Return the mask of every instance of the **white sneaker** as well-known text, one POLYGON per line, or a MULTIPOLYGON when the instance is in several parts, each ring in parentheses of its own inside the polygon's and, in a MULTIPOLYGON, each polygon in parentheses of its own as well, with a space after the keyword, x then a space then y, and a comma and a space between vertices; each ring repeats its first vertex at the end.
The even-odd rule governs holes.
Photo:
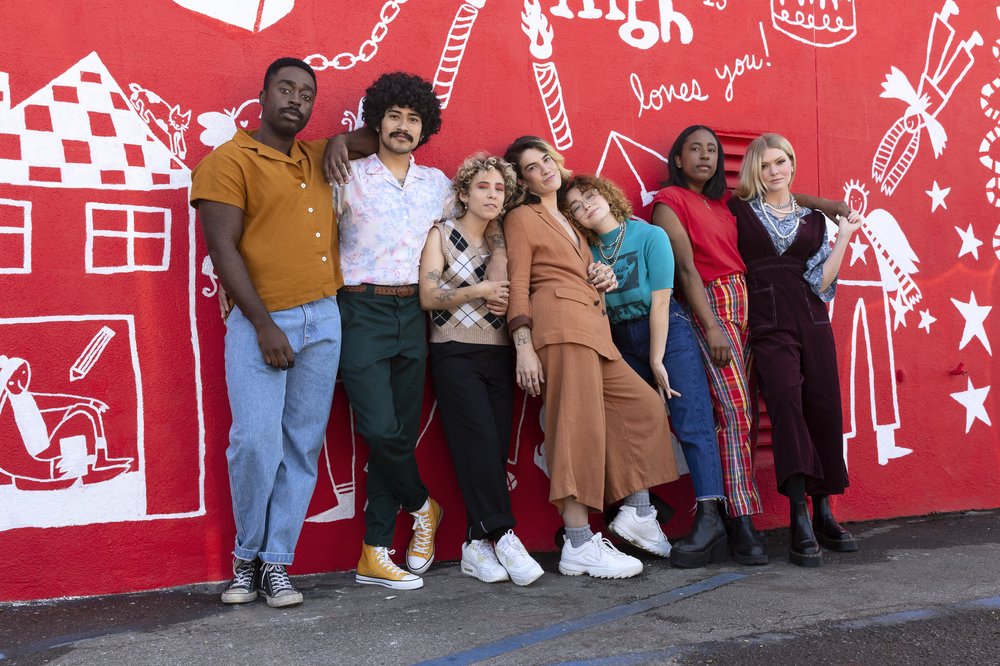
POLYGON ((487 583, 500 582, 509 580, 508 572, 498 560, 492 544, 485 540, 473 540, 469 543, 462 545, 461 572, 487 583))
POLYGON ((616 549, 601 533, 597 533, 589 540, 578 548, 574 548, 568 538, 564 543, 559 564, 559 572, 565 575, 579 575, 586 574, 600 578, 627 578, 640 574, 643 568, 642 562, 636 558, 625 554, 616 549))
POLYGON ((650 553, 664 558, 670 556, 671 546, 656 519, 657 515, 655 509, 651 514, 644 517, 638 517, 636 508, 631 506, 622 506, 614 519, 608 527, 610 532, 638 548, 650 553))
POLYGON ((544 572, 542 568, 529 554, 519 539, 512 530, 508 530, 497 542, 495 550, 497 559, 502 566, 508 573, 510 578, 516 585, 523 586, 529 585, 540 577, 544 572))

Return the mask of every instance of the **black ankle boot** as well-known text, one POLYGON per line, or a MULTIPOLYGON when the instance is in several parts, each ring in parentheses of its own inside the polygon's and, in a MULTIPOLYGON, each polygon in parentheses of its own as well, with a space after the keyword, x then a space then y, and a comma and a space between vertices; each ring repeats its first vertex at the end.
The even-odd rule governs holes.
POLYGON ((853 552, 858 550, 858 544, 851 534, 840 525, 832 514, 828 496, 813 496, 813 519, 812 524, 817 541, 826 548, 838 552, 853 552))
POLYGON ((755 528, 749 515, 744 515, 729 519, 727 527, 728 533, 728 539, 736 562, 745 565, 764 565, 768 563, 768 558, 764 544, 755 528))
POLYGON ((789 561, 793 564, 804 567, 819 567, 822 563, 822 553, 816 539, 809 516, 808 506, 805 501, 790 501, 790 510, 789 561))
POLYGON ((727 550, 727 535, 720 511, 720 503, 716 500, 702 500, 697 502, 697 506, 694 524, 690 534, 673 546, 669 558, 672 565, 685 568, 694 568, 703 567, 710 563, 720 563, 725 561, 727 550))

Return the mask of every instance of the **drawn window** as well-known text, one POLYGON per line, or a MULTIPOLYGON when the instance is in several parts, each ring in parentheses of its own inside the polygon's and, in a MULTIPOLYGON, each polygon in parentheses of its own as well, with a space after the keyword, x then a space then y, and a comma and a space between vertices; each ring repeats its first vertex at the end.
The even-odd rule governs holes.
POLYGON ((0 199, 0 274, 26 274, 31 272, 31 202, 6 199, 0 199))
POLYGON ((169 268, 171 210, 162 208, 88 203, 86 207, 87 243, 85 260, 87 273, 114 273, 144 271, 165 271, 169 268))

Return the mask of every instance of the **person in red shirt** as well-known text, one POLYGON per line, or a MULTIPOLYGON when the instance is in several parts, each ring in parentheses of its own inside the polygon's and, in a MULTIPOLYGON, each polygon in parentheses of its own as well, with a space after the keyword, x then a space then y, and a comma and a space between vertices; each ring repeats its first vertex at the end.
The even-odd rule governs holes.
MULTIPOLYGON (((651 221, 668 232, 675 257, 677 285, 696 316, 695 329, 705 363, 718 429, 724 484, 729 506, 729 540, 737 563, 752 565, 767 564, 767 553, 750 517, 763 511, 754 477, 751 436, 755 399, 750 386, 750 360, 748 344, 746 269, 738 250, 736 221, 727 206, 729 194, 726 190, 723 147, 714 131, 705 125, 693 125, 680 132, 668 154, 668 184, 654 197, 651 221)), ((832 217, 849 213, 846 203, 796 194, 804 206, 817 208, 832 217)))

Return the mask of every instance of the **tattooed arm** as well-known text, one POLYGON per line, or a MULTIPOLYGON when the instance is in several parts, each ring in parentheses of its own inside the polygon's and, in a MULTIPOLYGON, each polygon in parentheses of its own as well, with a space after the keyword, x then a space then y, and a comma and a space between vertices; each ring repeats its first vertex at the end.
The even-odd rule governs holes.
MULTIPOLYGON (((505 280, 501 281, 485 280, 477 284, 457 289, 441 289, 441 276, 445 267, 440 230, 436 226, 431 228, 422 251, 419 270, 420 278, 418 286, 420 306, 425 310, 437 310, 450 309, 477 299, 487 299, 489 308, 489 301, 501 303, 504 311, 509 295, 509 283, 505 280)), ((490 307, 491 312, 495 313, 494 308, 490 307)))
POLYGON ((530 327, 522 326, 511 333, 516 352, 516 367, 515 371, 517 385, 533 397, 541 395, 541 386, 544 382, 544 373, 542 365, 533 346, 530 327))
POLYGON ((503 281, 508 279, 507 270, 507 250, 502 226, 498 220, 494 219, 487 226, 485 233, 486 242, 491 252, 491 256, 485 277, 489 280, 503 281))

